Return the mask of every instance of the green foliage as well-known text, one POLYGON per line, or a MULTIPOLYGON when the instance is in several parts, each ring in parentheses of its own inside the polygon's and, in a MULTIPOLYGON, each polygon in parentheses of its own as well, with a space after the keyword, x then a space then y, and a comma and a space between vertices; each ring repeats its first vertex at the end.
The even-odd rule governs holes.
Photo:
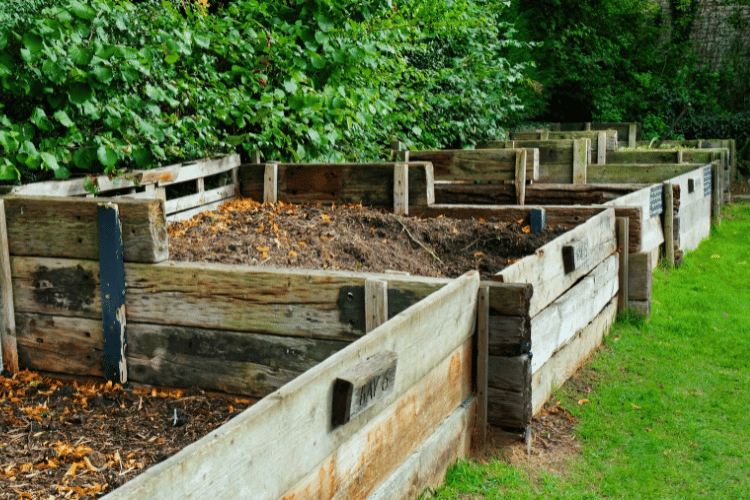
POLYGON ((0 181, 35 180, 51 177, 64 178, 75 172, 112 172, 123 167, 146 168, 180 160, 232 152, 238 147, 245 151, 261 150, 265 157, 300 161, 382 158, 383 149, 394 137, 423 147, 462 146, 467 142, 500 135, 502 122, 523 112, 514 90, 519 87, 526 65, 517 55, 514 63, 505 56, 525 45, 514 40, 512 27, 501 20, 505 6, 488 0, 459 0, 447 3, 414 0, 393 6, 387 1, 356 3, 310 0, 291 2, 235 1, 209 15, 188 3, 150 0, 135 3, 125 0, 39 0, 37 13, 26 20, 23 29, 11 24, 0 27, 0 181))

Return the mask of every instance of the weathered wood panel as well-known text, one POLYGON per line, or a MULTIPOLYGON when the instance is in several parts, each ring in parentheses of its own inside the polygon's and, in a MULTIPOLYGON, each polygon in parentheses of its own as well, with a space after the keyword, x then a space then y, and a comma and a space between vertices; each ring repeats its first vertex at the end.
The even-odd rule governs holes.
POLYGON ((628 299, 634 301, 650 300, 652 293, 652 275, 656 264, 653 258, 653 252, 644 252, 640 253, 631 253, 629 256, 628 292, 629 290, 628 299))
POLYGON ((11 279, 10 260, 6 222, 5 205, 4 200, 0 197, 0 372, 4 368, 14 373, 18 371, 18 364, 16 342, 16 331, 13 287, 11 279))
POLYGON ((533 373, 531 388, 532 401, 531 402, 532 412, 535 413, 539 411, 554 389, 560 386, 573 375, 602 341, 603 335, 607 333, 614 322, 617 311, 617 298, 608 302, 593 320, 575 334, 567 344, 563 346, 539 368, 533 373))
MULTIPOLYGON (((478 149, 475 150, 409 151, 409 160, 429 162, 433 163, 435 179, 440 180, 502 181, 515 181, 516 157, 523 150, 515 149, 478 149)), ((539 173, 539 151, 532 149, 528 149, 526 159, 526 179, 537 180, 539 173)))
POLYGON ((488 385, 494 388, 514 392, 520 392, 524 393, 528 392, 531 382, 531 356, 527 354, 517 356, 491 356, 489 366, 488 385))
POLYGON ((507 283, 531 283, 534 287, 534 294, 531 300, 529 315, 533 318, 579 279, 587 274, 615 251, 616 247, 615 218, 614 210, 608 209, 542 247, 533 255, 524 258, 495 275, 507 283), (571 273, 565 274, 561 249, 572 242, 577 242, 587 249, 587 257, 583 265, 571 273))
MULTIPOLYGON (((600 205, 647 186, 639 184, 551 184, 536 183, 525 186, 525 205, 600 205)), ((435 187, 435 203, 440 204, 490 204, 494 205, 509 204, 515 204, 516 197, 515 186, 507 184, 482 184, 478 185, 436 182, 435 187)))
POLYGON ((476 400, 470 399, 453 412, 417 450, 385 481, 367 497, 367 500, 411 500, 418 497, 427 487, 436 487, 442 484, 447 468, 457 460, 465 458, 469 455, 472 444, 471 439, 473 415, 475 414, 476 400))
POLYGON ((652 164, 620 163, 616 164, 612 162, 602 165, 589 165, 587 174, 589 182, 600 183, 658 183, 673 177, 678 176, 695 169, 700 165, 696 164, 668 164, 658 165, 652 164))
POLYGON ((589 323, 597 314, 618 293, 618 278, 619 260, 618 255, 611 255, 590 273, 531 320, 532 364, 532 372, 536 372, 560 347, 566 344, 575 333, 589 323))
POLYGON ((412 210, 412 215, 424 217, 437 217, 441 215, 459 219, 483 218, 489 220, 494 219, 507 222, 523 219, 528 222, 532 210, 542 208, 546 211, 546 224, 572 228, 582 224, 593 217, 605 211, 606 207, 596 206, 531 206, 471 205, 433 205, 429 207, 412 210))
POLYGON ((489 318, 489 326, 488 347, 490 355, 507 356, 513 356, 528 353, 530 348, 531 343, 530 330, 530 318, 527 316, 501 316, 491 315, 489 318))
POLYGON ((534 140, 558 140, 587 139, 591 140, 591 147, 593 151, 598 151, 602 149, 610 151, 615 151, 618 147, 618 131, 615 129, 606 129, 604 130, 576 131, 555 131, 529 132, 515 132, 511 133, 511 140, 517 141, 534 140), (604 132, 605 134, 603 149, 600 145, 600 132, 604 132))
POLYGON ((482 282, 482 286, 489 286, 490 297, 489 300, 490 313, 491 317, 495 315, 518 316, 528 317, 531 298, 533 295, 533 287, 528 284, 500 283, 496 282, 482 282))
POLYGON ((10 255, 17 255, 47 257, 63 257, 94 260, 99 259, 99 245, 96 227, 98 203, 116 202, 119 206, 123 232, 124 258, 126 262, 160 262, 168 259, 168 249, 164 203, 159 200, 146 200, 98 198, 67 198, 8 196, 5 200, 10 255))
MULTIPOLYGON (((294 164, 278 163, 278 200, 287 203, 303 204, 308 203, 360 203, 370 206, 394 208, 394 173, 395 163, 313 164, 294 164)), ((409 204, 418 206, 430 204, 434 201, 434 178, 431 164, 423 162, 413 162, 408 164, 408 184, 409 204)), ((263 178, 265 171, 265 165, 244 164, 240 167, 239 174, 242 195, 259 201, 263 200, 263 178)))
POLYGON ((472 356, 470 340, 458 349, 398 400, 385 409, 314 469, 302 480, 280 497, 284 500, 303 498, 328 498, 336 500, 364 500, 404 462, 416 451, 444 420, 452 414, 471 393, 472 356))
POLYGON ((632 192, 612 201, 605 203, 605 206, 615 207, 618 211, 616 216, 629 217, 629 252, 634 253, 649 250, 663 242, 663 232, 659 217, 662 211, 661 202, 655 206, 651 206, 652 196, 654 187, 649 186, 642 189, 632 192), (639 207, 640 213, 628 213, 618 208, 639 207))
POLYGON ((510 391, 489 387, 488 390, 488 420, 493 425, 516 429, 524 429, 529 422, 532 416, 531 407, 531 399, 528 393, 510 391))
MULTIPOLYGON (((359 434, 374 430, 394 413, 383 411, 395 403, 396 415, 400 409, 418 429, 424 425, 415 413, 421 380, 432 382, 428 374, 448 360, 450 379, 459 382, 465 367, 454 351, 472 338, 476 318, 476 300, 479 284, 478 273, 472 272, 456 280, 338 353, 303 374, 197 442, 187 447, 169 459, 155 466, 105 497, 109 500, 138 498, 185 499, 209 497, 227 499, 252 498, 258 500, 277 499, 321 467, 343 444, 359 434), (399 366, 395 388, 389 397, 369 408, 345 425, 331 429, 331 408, 333 381, 336 375, 384 349, 390 349, 409 362, 399 366)), ((447 387, 441 389, 450 394, 461 390, 447 387)), ((371 437, 385 440, 382 432, 371 437)), ((370 472, 361 470, 364 477, 370 472)))
MULTIPOLYGON (((493 141, 477 144, 477 149, 512 148, 531 148, 539 150, 539 175, 536 181, 542 183, 573 183, 573 168, 575 157, 575 141, 569 140, 552 141, 548 140, 519 140, 517 141, 493 141)), ((590 149, 586 152, 584 160, 590 163, 590 149)))
POLYGON ((711 197, 704 197, 686 206, 680 204, 679 214, 676 220, 678 219, 680 250, 692 250, 696 248, 701 241, 710 235, 711 215, 711 197))
POLYGON ((224 202, 233 198, 238 190, 238 186, 233 184, 228 185, 182 197, 165 201, 165 209, 167 214, 171 214, 184 211, 217 202, 224 202))

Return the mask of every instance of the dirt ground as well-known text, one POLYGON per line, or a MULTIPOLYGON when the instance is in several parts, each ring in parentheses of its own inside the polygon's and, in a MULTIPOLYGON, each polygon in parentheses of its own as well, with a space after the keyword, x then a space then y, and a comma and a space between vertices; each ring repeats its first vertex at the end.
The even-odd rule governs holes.
MULTIPOLYGON (((27 371, 0 379, 0 499, 92 499, 102 496, 216 428, 249 406, 253 401, 224 395, 206 394, 198 390, 128 389, 99 382, 61 381, 27 371)), ((351 205, 343 207, 264 205, 245 199, 228 203, 216 211, 201 214, 188 221, 169 225, 170 259, 175 260, 369 272, 399 271, 421 276, 456 277, 472 269, 479 269, 484 280, 563 233, 563 229, 549 227, 539 234, 531 234, 527 221, 500 222, 491 220, 417 219, 351 205)))
POLYGON ((180 261, 216 262, 289 268, 344 270, 374 273, 389 271, 399 271, 421 276, 454 278, 472 269, 478 269, 483 279, 488 279, 508 265, 531 253, 566 230, 549 226, 537 234, 531 234, 527 221, 460 220, 447 218, 427 219, 400 216, 355 205, 333 206, 262 205, 247 198, 226 204, 217 211, 203 213, 187 221, 174 223, 169 226, 170 259, 180 261))

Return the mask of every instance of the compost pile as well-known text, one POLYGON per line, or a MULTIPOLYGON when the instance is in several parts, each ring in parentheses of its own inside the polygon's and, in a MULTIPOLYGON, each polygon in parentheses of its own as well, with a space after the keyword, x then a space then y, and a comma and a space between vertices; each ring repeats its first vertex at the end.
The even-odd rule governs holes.
POLYGON ((162 461, 231 419, 252 404, 249 400, 206 394, 200 391, 167 390, 154 388, 125 390, 118 385, 89 382, 66 382, 44 377, 35 372, 23 371, 10 378, 0 376, 0 499, 92 499, 111 491, 158 462, 162 461))
POLYGON ((398 271, 420 276, 455 278, 470 270, 478 269, 483 279, 488 279, 507 266, 530 254, 565 231, 565 229, 546 227, 541 233, 531 234, 528 221, 518 220, 508 223, 495 220, 461 220, 444 217, 436 218, 403 217, 359 205, 331 206, 311 205, 261 204, 250 199, 241 199, 224 204, 216 211, 202 213, 189 220, 169 224, 170 259, 180 261, 215 262, 270 267, 342 270, 375 273, 398 271))

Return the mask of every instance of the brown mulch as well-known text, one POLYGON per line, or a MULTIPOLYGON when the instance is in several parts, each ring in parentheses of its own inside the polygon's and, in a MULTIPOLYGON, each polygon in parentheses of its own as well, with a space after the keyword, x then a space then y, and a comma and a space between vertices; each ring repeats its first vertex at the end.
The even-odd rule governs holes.
POLYGON ((189 391, 170 389, 124 389, 118 385, 91 382, 63 381, 41 376, 36 372, 23 371, 9 378, 0 376, 0 499, 93 499, 113 490, 149 467, 167 458, 226 422, 249 406, 252 401, 219 395, 209 395, 197 390, 189 391))
POLYGON ((169 224, 170 259, 180 261, 215 262, 273 267, 359 271, 372 273, 399 271, 421 276, 454 278, 472 269, 478 269, 483 279, 489 279, 508 265, 531 253, 566 231, 562 228, 548 227, 538 234, 531 234, 528 221, 460 220, 442 217, 434 219, 396 216, 390 213, 356 205, 336 206, 271 204, 260 204, 248 198, 227 203, 214 212, 205 212, 190 220, 169 224))

